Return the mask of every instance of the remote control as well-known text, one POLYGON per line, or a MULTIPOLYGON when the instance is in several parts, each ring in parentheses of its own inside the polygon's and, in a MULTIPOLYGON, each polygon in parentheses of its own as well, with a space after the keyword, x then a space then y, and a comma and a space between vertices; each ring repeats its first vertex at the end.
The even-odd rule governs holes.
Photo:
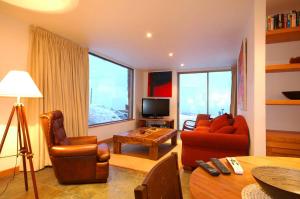
POLYGON ((213 164, 219 169, 222 174, 226 175, 230 175, 231 173, 229 170, 219 159, 215 158, 212 158, 210 159, 213 164))
POLYGON ((242 175, 244 173, 243 169, 239 163, 236 159, 237 158, 231 157, 227 157, 226 159, 232 167, 235 173, 239 175, 242 175))
POLYGON ((196 160, 196 163, 203 169, 211 175, 213 176, 217 176, 221 173, 220 172, 206 163, 202 160, 196 160))

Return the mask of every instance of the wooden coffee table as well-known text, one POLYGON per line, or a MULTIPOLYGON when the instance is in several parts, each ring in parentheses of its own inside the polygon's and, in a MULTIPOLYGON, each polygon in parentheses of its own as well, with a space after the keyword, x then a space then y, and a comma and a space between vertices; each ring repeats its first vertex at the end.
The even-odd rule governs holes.
POLYGON ((161 144, 165 142, 169 139, 171 139, 171 144, 175 146, 176 144, 177 146, 177 130, 168 128, 147 128, 143 127, 145 128, 140 128, 126 132, 115 134, 113 137, 113 152, 117 154, 121 153, 121 143, 134 144, 148 146, 149 148, 149 155, 150 159, 155 160, 159 159, 158 158, 158 148, 159 144, 161 144))

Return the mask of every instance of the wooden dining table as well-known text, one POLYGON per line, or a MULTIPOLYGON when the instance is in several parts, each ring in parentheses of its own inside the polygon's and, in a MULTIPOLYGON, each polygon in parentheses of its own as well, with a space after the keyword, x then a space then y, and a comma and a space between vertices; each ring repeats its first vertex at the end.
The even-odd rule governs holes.
MULTIPOLYGON (((190 193, 192 199, 210 199, 231 198, 229 199, 241 198, 241 192, 244 187, 248 185, 256 182, 251 173, 252 168, 259 166, 277 166, 296 169, 300 169, 300 158, 280 157, 269 157, 249 156, 245 156, 241 157, 235 157, 244 169, 244 175, 236 175, 224 157, 221 161, 232 171, 231 175, 220 175, 216 177, 210 175, 205 171, 199 167, 193 171, 190 177, 190 193)), ((209 162, 210 166, 212 164, 209 162)))

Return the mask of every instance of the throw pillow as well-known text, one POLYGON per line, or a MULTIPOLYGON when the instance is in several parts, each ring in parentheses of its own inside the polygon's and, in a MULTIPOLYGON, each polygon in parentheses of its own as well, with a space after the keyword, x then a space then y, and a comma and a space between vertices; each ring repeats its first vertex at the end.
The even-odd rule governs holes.
POLYGON ((221 115, 215 118, 211 123, 210 128, 210 132, 214 132, 216 131, 224 126, 228 126, 230 125, 229 121, 228 116, 227 114, 222 114, 224 115, 221 115))
POLYGON ((223 126, 223 127, 219 129, 216 131, 214 132, 217 133, 230 134, 234 133, 235 129, 233 126, 223 126))

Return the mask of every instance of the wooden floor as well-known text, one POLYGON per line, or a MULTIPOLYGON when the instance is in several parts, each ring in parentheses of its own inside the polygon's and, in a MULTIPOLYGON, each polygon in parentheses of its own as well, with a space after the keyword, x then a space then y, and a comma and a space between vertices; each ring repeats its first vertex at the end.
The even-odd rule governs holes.
MULTIPOLYGON (((142 182, 146 173, 112 166, 110 167, 110 175, 107 183, 102 183, 78 185, 60 185, 57 181, 54 175, 53 169, 49 167, 37 172, 36 173, 37 182, 40 199, 103 199, 134 199, 134 188, 142 182)), ((29 179, 29 191, 25 192, 24 185, 23 175, 21 171, 15 176, 14 180, 9 183, 7 188, 5 191, 5 187, 11 178, 11 177, 0 178, 0 199, 34 199, 34 195, 31 181, 29 179)), ((189 179, 190 173, 181 171, 181 176, 184 198, 189 199, 189 179)))

